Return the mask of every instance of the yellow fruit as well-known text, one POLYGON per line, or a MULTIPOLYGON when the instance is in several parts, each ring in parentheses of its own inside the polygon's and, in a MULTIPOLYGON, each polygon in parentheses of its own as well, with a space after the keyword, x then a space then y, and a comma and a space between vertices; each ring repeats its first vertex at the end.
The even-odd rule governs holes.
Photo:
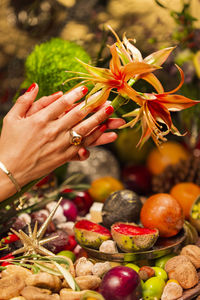
POLYGON ((147 158, 147 166, 151 173, 155 175, 160 173, 169 165, 178 163, 180 160, 184 160, 188 159, 189 155, 187 151, 182 145, 178 143, 173 141, 170 141, 165 143, 159 148, 161 149, 155 148, 154 148, 150 153, 147 158))
POLYGON ((89 190, 88 190, 90 194, 94 201, 100 202, 104 202, 107 197, 112 193, 116 191, 124 189, 124 187, 122 183, 118 180, 112 177, 108 176, 93 180, 95 181, 93 181, 89 190))

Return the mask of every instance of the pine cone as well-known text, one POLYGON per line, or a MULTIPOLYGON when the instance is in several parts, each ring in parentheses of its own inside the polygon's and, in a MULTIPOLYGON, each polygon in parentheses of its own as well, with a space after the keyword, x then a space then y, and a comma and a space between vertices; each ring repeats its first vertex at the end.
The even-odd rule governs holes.
POLYGON ((193 155, 187 160, 182 160, 178 163, 174 165, 170 165, 166 167, 164 171, 160 174, 154 176, 152 180, 152 186, 153 192, 158 193, 169 193, 172 187, 176 184, 180 182, 192 182, 198 185, 200 185, 200 157, 195 157, 197 156, 193 155))

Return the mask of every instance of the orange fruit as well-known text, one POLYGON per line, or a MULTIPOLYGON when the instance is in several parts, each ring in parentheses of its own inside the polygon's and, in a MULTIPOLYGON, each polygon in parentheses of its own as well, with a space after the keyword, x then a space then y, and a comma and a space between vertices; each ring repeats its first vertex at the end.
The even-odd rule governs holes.
POLYGON ((100 202, 104 202, 107 197, 113 192, 124 189, 124 187, 122 183, 118 180, 114 178, 109 176, 105 176, 95 180, 92 182, 91 186, 88 191, 89 191, 90 194, 94 201, 100 202))
POLYGON ((180 231, 183 226, 184 221, 184 217, 182 209, 178 201, 169 194, 161 193, 152 196, 147 199, 142 208, 140 216, 140 219, 143 226, 151 229, 156 228, 159 230, 159 236, 164 237, 170 237, 176 235, 180 231))
POLYGON ((151 173, 155 175, 160 173, 169 165, 178 163, 181 159, 186 160, 189 156, 189 154, 185 148, 180 144, 176 142, 172 141, 169 141, 165 143, 158 149, 159 148, 154 148, 150 153, 147 158, 147 166, 151 173))
POLYGON ((170 194, 178 201, 182 208, 186 219, 189 219, 190 211, 193 204, 195 200, 200 194, 200 187, 197 185, 191 182, 184 182, 176 184, 172 189, 171 188, 170 194))

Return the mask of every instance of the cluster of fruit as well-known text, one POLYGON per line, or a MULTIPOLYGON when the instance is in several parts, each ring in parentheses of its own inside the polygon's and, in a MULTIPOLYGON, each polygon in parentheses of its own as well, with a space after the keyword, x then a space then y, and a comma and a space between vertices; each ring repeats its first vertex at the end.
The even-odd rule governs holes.
MULTIPOLYGON (((138 252, 151 249, 160 237, 166 239, 177 235, 184 225, 184 220, 190 220, 198 215, 199 204, 194 202, 200 194, 200 187, 194 183, 188 182, 179 183, 173 186, 170 193, 159 193, 151 195, 151 180, 152 174, 159 174, 167 165, 175 163, 180 159, 185 159, 189 156, 182 146, 168 142, 161 152, 154 148, 148 155, 146 165, 137 165, 125 167, 122 171, 122 181, 109 176, 93 180, 89 190, 77 191, 68 187, 59 189, 58 197, 62 195, 63 199, 46 231, 48 238, 57 235, 56 239, 47 243, 45 247, 52 252, 70 258, 74 263, 75 269, 80 260, 86 258, 90 271, 83 276, 95 276, 96 263, 87 260, 88 254, 81 246, 92 248, 105 253, 128 252, 138 252), (95 204, 102 204, 98 207, 94 219, 95 204), (145 194, 145 198, 140 196, 145 194)), ((174 256, 174 254, 149 262, 139 262, 138 266, 131 263, 126 265, 113 266, 112 264, 107 268, 109 262, 105 262, 107 267, 103 268, 98 280, 98 287, 88 286, 82 290, 91 289, 96 290, 101 293, 83 298, 83 293, 79 295, 75 293, 74 297, 65 290, 62 299, 81 299, 92 300, 96 299, 115 300, 161 299, 165 300, 178 299, 186 287, 181 284, 181 279, 176 276, 165 268, 166 261, 174 256), (176 294, 170 295, 171 290, 175 290, 176 294)), ((55 202, 50 202, 40 210, 31 213, 21 214, 13 224, 13 228, 26 230, 26 223, 34 224, 36 220, 40 226, 45 220, 55 206, 55 202)), ((8 253, 22 246, 16 236, 11 234, 1 240, 2 252, 2 259, 14 257, 8 253)), ((43 194, 43 186, 48 186, 49 176, 35 187, 34 193, 43 194)), ((11 261, 0 264, 4 269, 11 261)), ((198 280, 191 283, 192 288, 198 280)))

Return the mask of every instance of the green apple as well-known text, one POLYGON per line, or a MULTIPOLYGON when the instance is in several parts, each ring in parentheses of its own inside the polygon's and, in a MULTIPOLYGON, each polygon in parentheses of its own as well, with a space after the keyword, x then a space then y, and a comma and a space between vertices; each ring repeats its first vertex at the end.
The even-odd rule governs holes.
POLYGON ((162 268, 164 269, 166 262, 171 258, 177 255, 175 254, 171 254, 173 253, 166 255, 161 257, 157 259, 156 258, 155 266, 158 267, 162 268))
POLYGON ((165 285, 165 281, 160 277, 150 277, 143 285, 142 290, 143 294, 143 298, 141 299, 145 300, 150 299, 154 299, 158 300, 160 299, 165 285))
POLYGON ((64 251, 60 251, 60 252, 56 254, 58 255, 67 257, 71 259, 73 263, 75 262, 76 258, 75 254, 71 251, 67 250, 62 250, 64 251))
POLYGON ((165 282, 168 278, 168 276, 166 272, 163 268, 157 267, 152 267, 152 268, 155 272, 155 276, 158 277, 162 278, 165 282))
POLYGON ((129 263, 124 266, 131 268, 137 272, 138 274, 140 267, 135 264, 131 263, 129 263))

